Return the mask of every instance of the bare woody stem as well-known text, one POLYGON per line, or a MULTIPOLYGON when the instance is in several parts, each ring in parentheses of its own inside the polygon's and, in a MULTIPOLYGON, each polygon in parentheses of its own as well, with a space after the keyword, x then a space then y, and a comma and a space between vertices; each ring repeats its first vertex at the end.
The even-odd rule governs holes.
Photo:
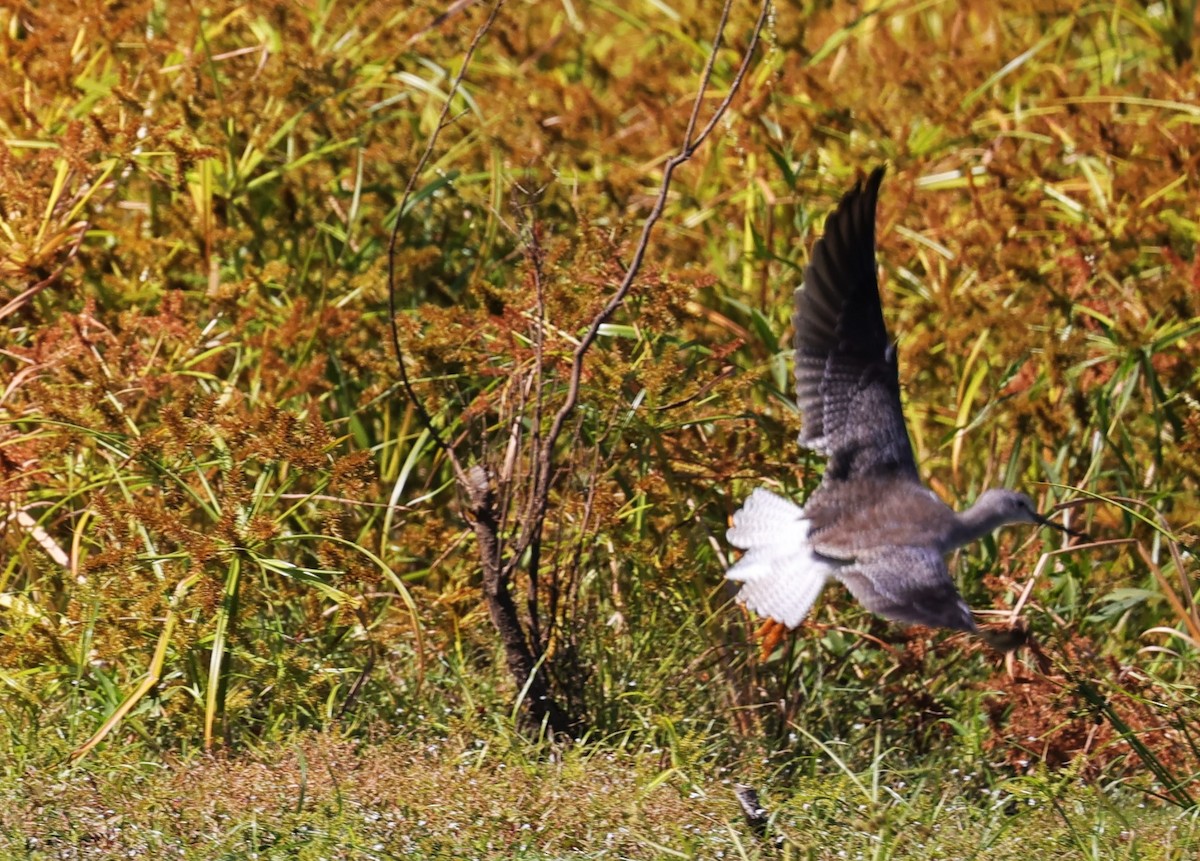
MULTIPOLYGON (((451 104, 477 48, 494 21, 504 0, 496 0, 486 21, 479 27, 451 84, 436 127, 406 185, 388 247, 388 293, 392 340, 400 371, 401 384, 425 429, 452 466, 459 487, 465 494, 479 548, 483 590, 489 613, 504 646, 507 666, 517 686, 525 691, 529 717, 558 736, 575 729, 569 716, 552 697, 545 671, 539 670, 539 637, 527 634, 510 591, 511 578, 523 558, 530 565, 530 583, 535 590, 545 521, 555 472, 555 453, 558 439, 578 403, 584 360, 597 339, 601 327, 624 302, 640 272, 654 227, 663 214, 675 169, 691 158, 715 128, 737 94, 754 55, 771 3, 764 0, 743 60, 726 94, 707 123, 697 132, 700 115, 733 1, 726 0, 679 151, 665 162, 658 196, 645 222, 630 263, 621 280, 588 327, 573 354, 566 397, 544 437, 537 438, 543 401, 543 332, 545 308, 541 279, 541 250, 534 234, 528 254, 533 262, 537 292, 537 375, 534 395, 533 468, 518 535, 506 551, 502 520, 489 473, 482 465, 464 469, 452 442, 445 441, 417 396, 407 372, 396 321, 395 280, 395 252, 399 230, 416 185, 446 124, 451 104)), ((531 589, 530 624, 536 627, 536 594, 531 589)))
POLYGON ((567 736, 572 728, 570 718, 551 695, 544 672, 537 672, 537 662, 521 624, 519 614, 508 585, 508 578, 502 576, 502 551, 499 525, 496 519, 496 505, 489 477, 483 467, 475 465, 468 470, 465 490, 473 513, 483 572, 483 590, 490 617, 504 647, 507 667, 516 684, 525 691, 530 714, 534 723, 540 725, 544 722, 551 733, 557 736, 567 736))
POLYGON ((417 164, 411 173, 402 196, 388 247, 388 295, 390 330, 403 390, 427 432, 451 465, 460 489, 465 493, 479 549, 483 591, 489 614, 504 647, 508 669, 517 685, 525 691, 533 722, 540 724, 544 721, 553 734, 564 735, 570 732, 569 718, 551 697, 544 673, 536 673, 537 661, 509 589, 510 577, 503 563, 504 551, 496 501, 488 471, 479 465, 464 469, 452 443, 443 438, 416 393, 408 374, 396 319, 395 255, 398 237, 415 186, 435 148, 440 132, 447 126, 450 107, 480 43, 492 26, 505 0, 496 0, 469 45, 458 73, 452 81, 436 125, 417 164))
POLYGON ((511 555, 509 565, 514 565, 531 542, 538 543, 548 506, 549 490, 553 475, 555 446, 567 419, 577 406, 584 362, 603 325, 626 299, 641 269, 653 229, 663 214, 675 169, 690 159, 711 133, 734 99, 749 68, 771 6, 770 0, 763 0, 748 46, 727 93, 701 131, 696 133, 699 116, 733 1, 726 0, 701 79, 680 150, 666 161, 658 195, 651 211, 647 217, 630 263, 620 283, 601 310, 593 319, 587 331, 574 350, 566 399, 555 415, 538 454, 534 498, 536 502, 534 514, 511 555))

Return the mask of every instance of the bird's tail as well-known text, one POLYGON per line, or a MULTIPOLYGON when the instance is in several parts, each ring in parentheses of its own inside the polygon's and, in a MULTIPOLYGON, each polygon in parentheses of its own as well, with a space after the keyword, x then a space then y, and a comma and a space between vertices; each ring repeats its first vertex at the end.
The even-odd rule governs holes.
POLYGON ((756 489, 734 516, 733 524, 725 536, 731 545, 747 551, 726 573, 726 578, 744 583, 736 599, 758 614, 774 619, 789 627, 796 627, 805 618, 832 572, 831 565, 817 557, 808 541, 809 523, 801 507, 764 489, 756 489))

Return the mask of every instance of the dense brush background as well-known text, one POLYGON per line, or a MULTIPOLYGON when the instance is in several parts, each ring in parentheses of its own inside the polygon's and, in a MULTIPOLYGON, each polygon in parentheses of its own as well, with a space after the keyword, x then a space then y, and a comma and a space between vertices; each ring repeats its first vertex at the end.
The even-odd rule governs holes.
MULTIPOLYGON (((6 857, 370 858, 404 857, 1195 858, 1200 754, 1195 548, 1200 540, 1200 76, 1192 58, 1195 2, 778 2, 733 107, 674 182, 638 282, 587 358, 581 400, 562 439, 542 556, 513 583, 528 632, 584 743, 562 748, 519 726, 514 686, 480 594, 478 549, 450 469, 400 388, 389 328, 386 249, 398 217, 397 325, 417 394, 463 462, 488 465, 520 500, 529 452, 507 447, 514 421, 534 435, 562 401, 571 351, 620 278, 685 125, 721 10, 712 2, 509 2, 483 39, 404 213, 400 201, 486 8, 470 4, 132 2, 6 4, 0 16, 0 839, 6 857), (1007 658, 965 637, 881 623, 831 588, 807 623, 765 654, 722 580, 727 518, 756 485, 803 498, 821 467, 794 443, 801 419, 790 399, 790 300, 824 216, 864 170, 887 163, 878 220, 885 312, 898 343, 907 414, 923 475, 950 504, 966 505, 987 485, 1023 486, 1046 508, 1064 500, 1098 545, 1076 551, 1054 532, 1012 529, 959 553, 953 566, 967 599, 1004 626, 1016 610, 1034 645, 1007 658), (740 821, 732 781, 760 787, 784 842, 762 841, 740 821)), ((704 111, 726 95, 758 10, 737 2, 704 111)))

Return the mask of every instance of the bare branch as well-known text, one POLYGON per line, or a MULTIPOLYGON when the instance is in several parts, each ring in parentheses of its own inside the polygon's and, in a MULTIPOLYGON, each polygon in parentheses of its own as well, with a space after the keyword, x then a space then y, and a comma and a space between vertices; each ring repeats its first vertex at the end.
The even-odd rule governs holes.
POLYGON ((631 261, 622 280, 602 309, 593 319, 587 331, 574 351, 566 399, 558 410, 544 439, 534 469, 534 497, 537 503, 534 514, 514 548, 513 557, 519 557, 530 544, 539 540, 548 502, 550 484, 554 468, 554 448, 567 419, 577 405, 585 357, 598 336, 600 328, 626 299, 641 268, 653 229, 664 211, 675 169, 688 160, 709 135, 735 98, 755 53, 772 1, 763 0, 760 11, 742 61, 726 95, 717 107, 712 117, 697 136, 695 130, 733 0, 725 0, 720 21, 713 40, 713 46, 705 66, 680 150, 665 163, 659 191, 654 205, 645 222, 631 261))
POLYGON ((448 124, 447 117, 455 95, 458 91, 477 48, 493 24, 505 0, 496 0, 484 22, 480 25, 468 47, 459 71, 451 83, 436 125, 416 166, 411 172, 400 202, 395 223, 388 243, 388 300, 390 331, 402 384, 406 395, 417 411, 418 417, 439 449, 447 456, 461 485, 466 483, 466 476, 452 448, 441 436, 414 390, 407 372, 396 319, 395 259, 398 235, 416 184, 431 156, 441 132, 448 124))
MULTIPOLYGON (((527 397, 534 416, 527 441, 521 424, 514 421, 508 428, 508 446, 499 477, 482 464, 465 469, 455 453, 460 441, 444 438, 418 399, 407 373, 396 321, 395 288, 395 255, 398 233, 418 178, 423 172, 449 115, 450 106, 480 41, 491 26, 503 1, 497 0, 476 34, 452 83, 436 127, 404 191, 388 250, 388 281, 393 345, 400 368, 401 382, 424 427, 453 466, 458 485, 464 493, 480 556, 483 592, 491 619, 502 641, 509 670, 522 693, 529 716, 556 735, 570 734, 577 725, 553 696, 548 682, 550 668, 542 668, 543 648, 553 637, 558 603, 577 595, 578 581, 569 583, 563 595, 557 572, 542 584, 538 573, 548 563, 557 570, 559 546, 555 545, 552 560, 543 558, 543 537, 556 470, 555 450, 571 419, 582 421, 577 411, 584 362, 603 325, 626 299, 642 267, 654 227, 665 210, 674 171, 694 154, 725 114, 738 91, 756 51, 771 0, 765 0, 738 72, 709 122, 696 132, 733 1, 726 0, 679 150, 665 162, 660 188, 626 270, 574 349, 565 399, 553 416, 547 431, 541 435, 545 390, 547 311, 544 277, 545 254, 536 220, 528 221, 524 250, 536 295, 532 337, 535 353, 533 372, 511 391, 518 401, 515 415, 525 414, 527 397), (523 624, 510 587, 519 565, 529 571, 527 600, 528 621, 523 624), (528 490, 515 491, 513 483, 519 450, 529 451, 528 490), (539 610, 543 599, 550 609, 544 616, 539 610), (510 527, 507 522, 511 512, 517 519, 510 527)), ((592 517, 597 482, 594 474, 585 505, 584 524, 592 517)))
MULTIPOLYGON (((740 87, 747 72, 763 27, 770 12, 771 0, 764 0, 748 47, 742 62, 731 83, 729 91, 699 135, 691 143, 691 148, 681 160, 685 161, 707 138, 724 115, 740 87)), ((709 58, 709 70, 715 57, 715 51, 709 58)), ((689 126, 689 131, 695 126, 689 126)))
POLYGON ((490 617, 501 638, 509 671, 519 686, 526 690, 529 708, 537 723, 544 721, 551 732, 557 736, 570 735, 572 721, 551 696, 544 672, 539 672, 538 662, 520 622, 516 607, 501 565, 502 551, 499 534, 499 525, 495 519, 496 505, 489 475, 482 466, 475 465, 467 472, 463 487, 474 515, 473 524, 478 541, 483 572, 483 589, 490 617))
POLYGON ((454 0, 444 11, 439 14, 426 26, 409 38, 406 44, 407 47, 411 47, 433 29, 440 26, 452 17, 472 5, 477 0, 454 0))
POLYGON ((692 139, 700 107, 709 84, 716 54, 719 48, 732 0, 726 0, 711 52, 701 80, 683 145, 678 153, 665 163, 660 189, 654 205, 644 224, 629 267, 619 286, 595 318, 574 352, 567 397, 557 414, 543 444, 543 455, 551 453, 565 421, 577 404, 584 359, 598 335, 600 328, 624 301, 640 271, 653 229, 664 211, 674 171, 680 165, 687 161, 725 113, 739 89, 755 50, 770 7, 770 0, 763 0, 762 7, 742 63, 726 96, 717 108, 712 118, 696 139, 692 139))
MULTIPOLYGON (((715 33, 712 48, 707 58, 704 70, 701 77, 699 88, 686 129, 681 154, 687 152, 690 146, 694 151, 693 138, 704 96, 707 89, 731 8, 732 4, 731 0, 726 0, 715 33)), ((715 113, 708 126, 704 137, 719 118, 740 84, 740 76, 731 87, 726 101, 715 113)), ((744 58, 742 69, 746 68, 753 53, 758 33, 757 29, 744 58)), ((703 140, 702 136, 694 145, 698 146, 703 140)), ((763 12, 768 8, 768 3, 764 3, 763 12)))
MULTIPOLYGON (((534 378, 533 419, 531 423, 532 436, 530 445, 531 461, 536 464, 536 456, 540 449, 540 436, 544 395, 544 349, 546 322, 545 287, 543 281, 545 254, 540 241, 540 229, 535 217, 529 224, 529 239, 525 250, 530 263, 535 289, 537 314, 534 326, 535 359, 534 378)), ((530 643, 537 657, 541 657, 541 650, 544 645, 538 609, 539 597, 540 542, 534 542, 529 556, 527 610, 529 615, 530 643)), ((532 512, 536 511, 536 500, 532 491, 526 505, 522 506, 522 520, 528 524, 532 512)), ((531 490, 536 490, 536 465, 532 475, 531 490)), ((548 626, 553 626, 555 616, 549 615, 547 622, 548 626)), ((520 553, 513 553, 513 561, 520 558, 520 553)))

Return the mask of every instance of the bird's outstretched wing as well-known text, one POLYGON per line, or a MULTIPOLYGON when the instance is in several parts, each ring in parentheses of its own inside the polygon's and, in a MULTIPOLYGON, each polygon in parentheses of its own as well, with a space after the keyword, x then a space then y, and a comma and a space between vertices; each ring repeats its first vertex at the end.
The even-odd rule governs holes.
POLYGON ((976 626, 970 610, 951 580, 943 557, 935 549, 927 547, 880 547, 860 555, 853 563, 836 569, 835 574, 866 609, 883 617, 897 621, 974 632, 976 626))
POLYGON ((875 208, 884 169, 879 167, 847 193, 827 220, 823 237, 816 243, 800 289, 796 293, 796 310, 794 315, 796 395, 804 420, 799 443, 827 457, 826 481, 840 481, 868 475, 916 475, 916 467, 900 403, 896 355, 884 324, 876 273, 875 246, 875 208))

